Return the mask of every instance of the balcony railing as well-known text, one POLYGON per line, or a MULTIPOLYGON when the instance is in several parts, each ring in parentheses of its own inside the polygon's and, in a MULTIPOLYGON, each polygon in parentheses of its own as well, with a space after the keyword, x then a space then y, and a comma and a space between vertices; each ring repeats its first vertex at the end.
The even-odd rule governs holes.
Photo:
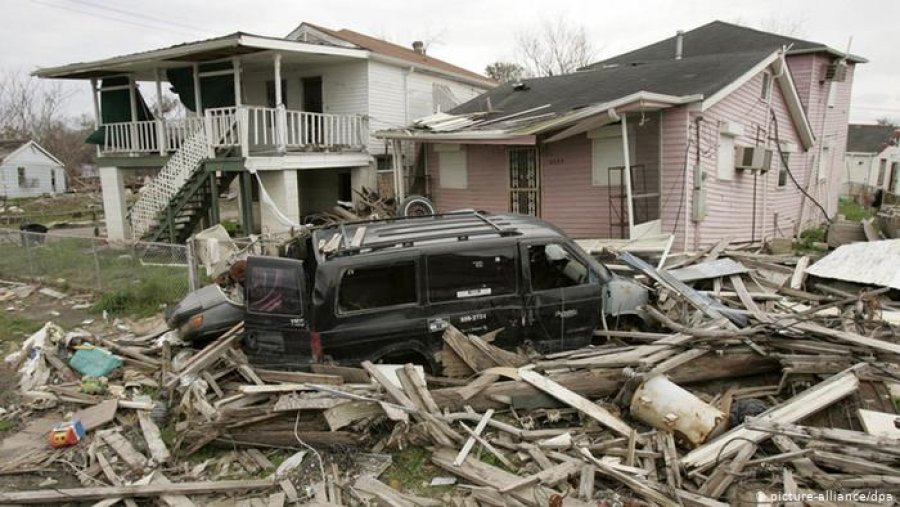
POLYGON ((105 132, 101 153, 106 155, 121 154, 157 154, 164 155, 179 150, 191 133, 205 128, 210 150, 239 147, 243 155, 281 153, 293 151, 359 151, 364 149, 368 134, 368 126, 365 118, 360 115, 325 114, 255 106, 239 106, 207 109, 202 117, 194 117, 105 124, 101 126, 105 132))

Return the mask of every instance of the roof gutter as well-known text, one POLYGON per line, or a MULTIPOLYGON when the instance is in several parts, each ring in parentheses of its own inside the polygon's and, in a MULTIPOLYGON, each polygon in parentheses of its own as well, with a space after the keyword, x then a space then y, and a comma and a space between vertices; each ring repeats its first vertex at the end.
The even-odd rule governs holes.
POLYGON ((510 144, 534 144, 535 140, 535 136, 521 134, 502 131, 467 131, 444 133, 421 132, 412 130, 404 129, 406 130, 386 130, 376 131, 373 135, 377 138, 381 139, 404 140, 426 141, 433 142, 451 142, 458 143, 468 141, 504 141, 510 144))

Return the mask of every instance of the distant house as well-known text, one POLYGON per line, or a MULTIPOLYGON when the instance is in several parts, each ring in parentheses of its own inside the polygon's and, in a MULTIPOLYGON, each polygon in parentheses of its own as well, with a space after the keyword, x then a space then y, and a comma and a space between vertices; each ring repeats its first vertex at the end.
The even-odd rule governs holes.
POLYGON ((68 188, 65 169, 62 163, 45 149, 33 141, 23 140, 0 140, 0 196, 11 198, 29 197, 66 192, 68 188))
POLYGON ((90 81, 97 129, 88 141, 98 145, 98 161, 108 236, 111 240, 183 241, 194 231, 219 221, 219 192, 236 181, 240 188, 241 223, 245 232, 288 232, 308 216, 333 207, 337 201, 356 200, 361 187, 376 188, 380 175, 390 183, 396 166, 413 164, 413 152, 391 159, 384 142, 373 137, 370 130, 404 125, 416 118, 459 105, 495 85, 493 80, 427 54, 421 41, 405 47, 349 30, 336 30, 303 23, 283 38, 238 33, 94 61, 37 70, 35 76, 90 81), (144 97, 161 99, 164 86, 176 94, 186 116, 179 118, 155 118, 144 97), (124 188, 130 175, 145 168, 159 169, 158 176, 143 188, 131 209, 127 209, 124 188))
POLYGON ((842 195, 853 197, 879 189, 896 194, 900 194, 900 137, 900 129, 891 126, 854 124, 848 126, 847 144, 845 153, 842 195))
POLYGON ((424 143, 428 192, 440 211, 467 208, 532 214, 548 219, 573 237, 587 239, 616 238, 635 239, 675 234, 675 249, 694 249, 730 237, 737 243, 795 234, 802 226, 825 219, 800 190, 800 186, 832 215, 836 212, 853 77, 856 65, 867 60, 819 44, 716 21, 645 47, 594 64, 576 73, 503 84, 450 111, 419 120, 405 129, 389 129, 378 135, 398 143, 424 143))

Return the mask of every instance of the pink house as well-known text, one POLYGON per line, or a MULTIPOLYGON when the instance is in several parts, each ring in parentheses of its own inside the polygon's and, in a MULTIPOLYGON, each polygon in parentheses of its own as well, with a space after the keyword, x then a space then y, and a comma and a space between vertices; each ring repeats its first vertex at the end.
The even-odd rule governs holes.
POLYGON ((867 60, 818 44, 717 21, 651 45, 596 63, 572 74, 532 79, 501 85, 445 113, 425 117, 404 130, 383 131, 377 135, 399 143, 413 141, 425 146, 417 152, 419 173, 399 181, 411 181, 443 211, 465 208, 539 215, 576 238, 640 238, 674 234, 674 249, 694 249, 730 236, 735 243, 789 235, 836 214, 847 128, 851 86, 856 64, 867 60))

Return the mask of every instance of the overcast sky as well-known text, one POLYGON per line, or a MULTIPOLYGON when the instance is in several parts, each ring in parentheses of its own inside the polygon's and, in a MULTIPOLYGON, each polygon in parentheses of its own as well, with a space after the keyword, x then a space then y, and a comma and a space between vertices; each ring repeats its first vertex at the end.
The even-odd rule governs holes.
MULTIPOLYGON (((582 23, 602 59, 673 35, 677 29, 688 30, 717 19, 768 29, 792 29, 793 35, 844 50, 852 36, 851 52, 868 58, 871 62, 858 67, 853 88, 851 122, 871 122, 884 116, 900 119, 900 53, 896 46, 900 2, 893 0, 814 0, 810 1, 762 0, 680 0, 581 1, 571 0, 424 0, 410 1, 388 0, 141 0, 3 0, 3 14, 0 18, 0 68, 24 70, 99 59, 240 31, 282 37, 303 20, 335 29, 348 28, 405 45, 416 39, 432 41, 429 54, 481 73, 490 62, 514 59, 516 33, 540 26, 541 20, 564 16, 574 23, 582 23)), ((89 86, 79 81, 68 108, 73 114, 90 112, 89 86)))

